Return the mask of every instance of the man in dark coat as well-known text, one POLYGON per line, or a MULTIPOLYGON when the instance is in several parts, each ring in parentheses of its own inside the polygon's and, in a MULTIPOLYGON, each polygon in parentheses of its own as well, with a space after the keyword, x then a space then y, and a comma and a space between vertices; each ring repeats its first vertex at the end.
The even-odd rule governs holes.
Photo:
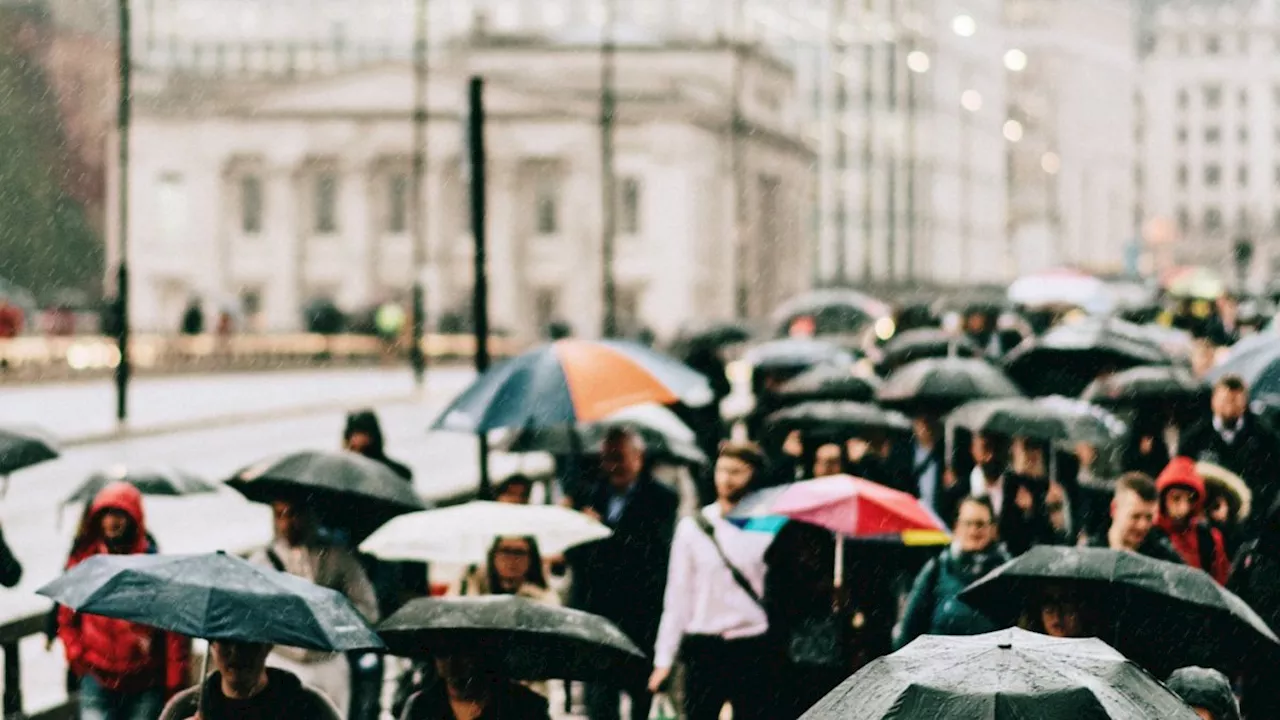
MULTIPOLYGON (((1202 461, 1215 463, 1243 477, 1254 494, 1254 507, 1270 508, 1280 490, 1280 438, 1266 420, 1248 410, 1248 387, 1238 375, 1225 375, 1215 383, 1211 403, 1212 414, 1208 419, 1186 429, 1179 443, 1179 454, 1202 461)), ((1257 536, 1256 524, 1245 532, 1250 536, 1257 536)))
MULTIPOLYGON (((601 481, 586 489, 572 502, 581 512, 608 525, 614 531, 610 538, 571 550, 566 557, 574 571, 573 605, 611 620, 641 648, 654 648, 662 611, 669 558, 678 505, 678 495, 653 480, 645 471, 643 447, 637 435, 619 428, 606 435, 601 454, 601 481)), ((620 689, 630 695, 633 720, 647 720, 652 699, 642 680, 634 686, 621 688, 597 685, 588 686, 586 702, 590 720, 618 720, 620 689)))

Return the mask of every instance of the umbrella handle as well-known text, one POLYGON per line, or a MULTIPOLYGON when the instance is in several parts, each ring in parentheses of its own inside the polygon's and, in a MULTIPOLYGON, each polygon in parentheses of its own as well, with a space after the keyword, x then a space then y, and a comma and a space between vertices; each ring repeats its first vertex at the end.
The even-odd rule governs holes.
POLYGON ((835 533, 835 552, 834 567, 833 586, 834 590, 838 592, 842 589, 845 563, 844 555, 845 553, 844 548, 845 544, 843 535, 839 533, 835 533))

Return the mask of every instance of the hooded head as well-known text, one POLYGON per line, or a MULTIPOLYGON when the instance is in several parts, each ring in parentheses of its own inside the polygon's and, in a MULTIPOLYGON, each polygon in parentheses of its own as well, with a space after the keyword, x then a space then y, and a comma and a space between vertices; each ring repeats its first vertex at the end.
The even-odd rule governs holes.
POLYGON ((1157 491, 1159 495, 1159 521, 1161 525, 1171 525, 1177 528, 1185 528, 1203 513, 1205 497, 1205 481, 1196 469, 1195 461, 1190 458, 1180 456, 1172 459, 1157 479, 1157 491))
POLYGON ((1240 720, 1240 711, 1228 678, 1219 671, 1197 667, 1185 667, 1172 673, 1166 683, 1168 688, 1204 717, 1214 720, 1240 720))
POLYGON ((349 450, 373 459, 378 459, 384 456, 384 437, 376 414, 371 410, 362 410, 348 414, 343 434, 344 446, 349 450))
POLYGON ((77 536, 72 554, 71 565, 91 555, 106 553, 121 554, 139 554, 147 552, 148 547, 141 493, 133 485, 123 482, 113 482, 100 491, 90 506, 77 536))

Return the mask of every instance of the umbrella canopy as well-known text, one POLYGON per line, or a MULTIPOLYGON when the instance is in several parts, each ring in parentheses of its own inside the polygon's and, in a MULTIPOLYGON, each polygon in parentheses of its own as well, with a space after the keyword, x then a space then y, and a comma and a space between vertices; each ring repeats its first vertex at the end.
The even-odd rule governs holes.
POLYGON ((432 428, 476 434, 501 429, 565 426, 602 420, 626 407, 644 403, 705 405, 713 400, 707 379, 689 367, 639 344, 622 341, 590 341, 567 339, 544 345, 497 366, 476 380, 449 405, 432 428))
POLYGON ((841 401, 813 401, 798 404, 767 416, 767 423, 772 427, 784 430, 818 429, 842 432, 877 431, 908 433, 912 430, 911 420, 896 411, 881 408, 873 404, 841 401))
POLYGON ((892 308, 884 302, 866 294, 853 290, 832 288, 811 291, 792 298, 777 308, 770 316, 770 322, 779 336, 786 336, 790 331, 793 320, 800 317, 812 317, 814 321, 814 332, 819 335, 858 332, 880 319, 892 317, 892 308))
POLYGON ((968 587, 959 597, 981 611, 1003 614, 1027 607, 1046 586, 1078 586, 1099 606, 1093 609, 1103 614, 1112 645, 1147 668, 1169 670, 1183 666, 1198 665, 1230 671, 1248 659, 1247 649, 1257 643, 1275 648, 1278 639, 1261 618, 1239 597, 1217 584, 1207 573, 1189 566, 1160 561, 1135 553, 1095 548, 1037 546, 968 587))
POLYGON ((850 538, 900 540, 914 544, 946 543, 948 539, 944 524, 911 495, 867 480, 845 475, 802 481, 760 491, 744 499, 728 517, 746 524, 755 518, 780 517, 819 526, 850 538))
POLYGON ((295 453, 249 466, 236 473, 227 484, 253 502, 268 503, 278 500, 287 500, 312 504, 323 513, 335 514, 351 526, 357 541, 393 517, 426 508, 421 499, 414 493, 413 486, 383 464, 355 453, 340 451, 330 452, 309 451, 295 453))
POLYGON ((0 477, 11 473, 59 457, 58 443, 52 436, 40 429, 28 426, 22 427, 0 427, 0 477))
POLYGON ((498 669, 510 679, 525 680, 563 679, 604 682, 617 685, 644 677, 650 669, 648 660, 625 634, 606 619, 585 612, 542 604, 514 596, 490 596, 446 599, 428 598, 411 601, 378 626, 378 630, 392 655, 415 658, 477 652, 487 653, 498 664, 498 669))
POLYGON ((217 486, 202 478, 179 468, 163 466, 134 468, 123 466, 117 466, 97 472, 92 475, 63 501, 63 506, 91 502, 103 488, 113 482, 126 482, 137 488, 143 495, 164 496, 181 496, 217 492, 217 486))
POLYGON ((1228 375, 1236 375, 1242 378, 1248 387, 1251 397, 1256 398, 1263 396, 1280 394, 1280 338, 1268 335, 1248 339, 1238 344, 1230 351, 1225 360, 1210 370, 1205 377, 1208 382, 1213 383, 1222 377, 1228 375))
POLYGON ((1091 312, 1105 312, 1114 305, 1114 300, 1106 283, 1095 277, 1079 271, 1064 268, 1019 278, 1008 287, 1007 298, 1011 303, 1031 308, 1066 307, 1078 307, 1091 312))
POLYGON ((976 400, 1021 396, 1021 392, 1000 370, 983 360, 964 358, 932 358, 912 362, 893 372, 886 380, 877 395, 877 399, 881 404, 908 412, 918 412, 944 414, 964 403, 976 400))
POLYGON ((682 329, 675 343, 677 347, 688 348, 697 346, 719 348, 749 341, 753 336, 752 329, 744 323, 734 322, 720 322, 707 325, 682 329))
POLYGON ((570 430, 564 427, 530 428, 514 434, 511 443, 504 448, 507 452, 525 452, 540 451, 562 454, 581 452, 598 453, 608 432, 614 428, 626 428, 638 434, 643 439, 647 457, 695 465, 706 465, 709 459, 698 446, 695 433, 671 410, 661 405, 647 403, 626 408, 599 422, 578 425, 574 430, 577 434, 576 440, 570 437, 570 430))
POLYGON ((1185 266, 1174 270, 1166 275, 1162 282, 1169 294, 1173 296, 1193 299, 1216 300, 1226 291, 1226 284, 1220 274, 1203 266, 1185 266))
POLYGON ((1007 398, 973 402, 960 407, 949 416, 948 421, 957 426, 974 432, 1024 438, 1045 442, 1084 443, 1096 446, 1107 445, 1115 436, 1101 418, 1083 413, 1068 412, 1059 407, 1025 398, 1007 398))
POLYGON ((608 527, 577 512, 558 506, 521 505, 477 501, 458 506, 403 515, 392 520, 369 537, 360 547, 363 551, 386 560, 472 564, 483 563, 496 537, 533 537, 545 556, 559 555, 575 546, 609 537, 612 533, 608 527))
POLYGON ((924 328, 901 332, 885 344, 881 364, 882 369, 890 371, 913 361, 927 358, 960 357, 974 358, 983 356, 983 351, 968 336, 955 334, 939 328, 924 328))
POLYGON ((767 342, 750 348, 744 356, 743 362, 756 370, 793 369, 805 369, 821 364, 840 364, 851 366, 854 361, 852 357, 847 351, 832 343, 808 338, 787 338, 767 342))
POLYGON ((1099 639, 1072 640, 1056 639, 1014 628, 971 637, 923 636, 894 654, 873 661, 830 693, 802 716, 801 720, 847 719, 924 720, 1026 720, 1145 720, 1151 718, 1197 720, 1197 714, 1160 683, 1099 639))
POLYGON ((78 612, 130 621, 197 638, 264 643, 333 652, 383 648, 383 644, 343 594, 292 575, 255 565, 236 557, 220 553, 200 555, 102 555, 91 557, 36 592, 78 612))
POLYGON ((1126 406, 1194 401, 1203 398, 1209 386, 1187 368, 1175 365, 1136 367, 1097 379, 1090 384, 1081 395, 1082 399, 1092 403, 1111 406, 1126 406))
POLYGON ((1113 318, 1093 319, 1057 326, 1040 338, 1025 341, 1006 356, 1004 366, 1010 377, 1031 395, 1060 394, 1078 396, 1092 381, 1105 372, 1122 370, 1142 365, 1170 365, 1172 359, 1136 326, 1113 318))
POLYGON ((788 403, 821 400, 838 400, 858 402, 867 402, 873 400, 881 383, 879 379, 874 377, 866 377, 856 374, 853 366, 838 364, 820 364, 804 372, 783 384, 775 394, 775 401, 788 403))

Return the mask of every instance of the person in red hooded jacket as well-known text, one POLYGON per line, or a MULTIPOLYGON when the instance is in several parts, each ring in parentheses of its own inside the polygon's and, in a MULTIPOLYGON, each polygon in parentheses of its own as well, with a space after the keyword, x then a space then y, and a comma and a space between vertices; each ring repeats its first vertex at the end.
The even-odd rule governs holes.
POLYGON ((1205 570, 1220 584, 1225 584, 1230 573, 1230 562, 1226 554, 1224 540, 1219 530, 1212 528, 1205 519, 1204 506, 1206 494, 1204 481, 1196 469, 1195 461, 1187 457, 1174 457, 1157 478, 1159 504, 1155 530, 1163 532, 1187 564, 1205 570))
MULTIPOLYGON (((160 714, 167 699, 186 686, 188 674, 189 640, 181 636, 125 621, 90 615, 80 615, 62 606, 58 619, 58 636, 64 645, 69 668, 79 679, 79 717, 83 720, 155 720, 160 714)), ((154 551, 145 529, 141 493, 130 484, 118 482, 105 487, 93 501, 81 534, 76 540, 67 568, 71 568, 90 557, 101 554, 143 554, 154 551)))

